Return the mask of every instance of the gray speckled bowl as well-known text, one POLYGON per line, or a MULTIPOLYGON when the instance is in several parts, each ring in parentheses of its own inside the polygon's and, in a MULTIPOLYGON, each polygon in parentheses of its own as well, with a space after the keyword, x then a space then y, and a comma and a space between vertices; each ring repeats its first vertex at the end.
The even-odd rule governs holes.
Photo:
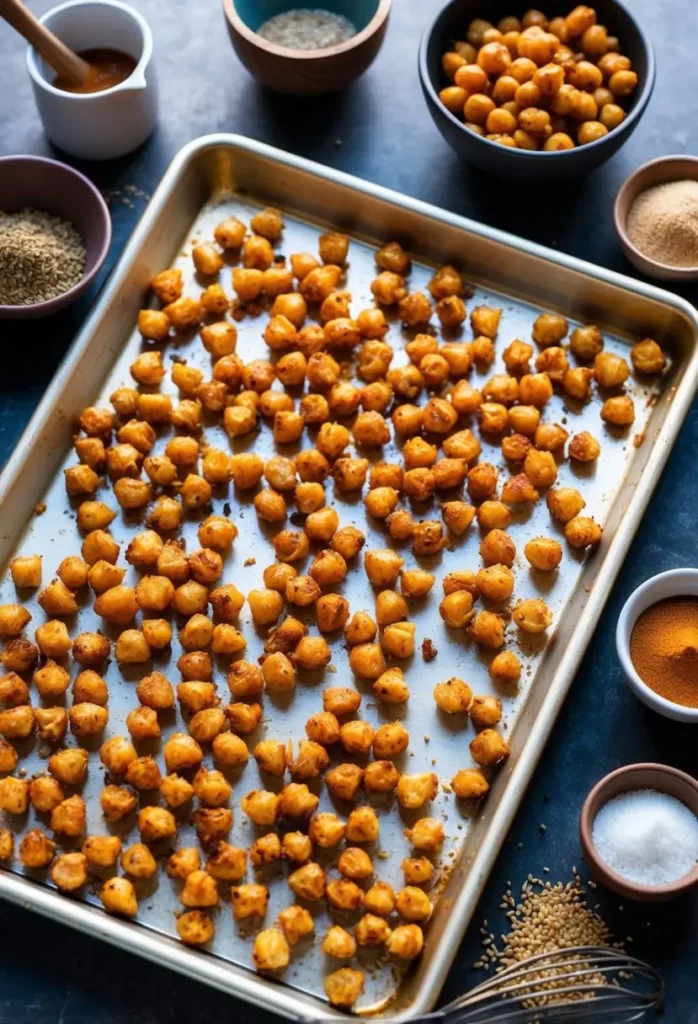
POLYGON ((0 319, 38 319, 59 311, 73 302, 86 290, 97 274, 105 260, 111 240, 111 222, 107 206, 98 190, 84 175, 64 164, 54 160, 41 157, 23 155, 0 158, 0 211, 14 212, 25 207, 46 211, 71 222, 81 236, 86 249, 85 271, 82 280, 66 292, 50 300, 28 305, 0 305, 0 319))

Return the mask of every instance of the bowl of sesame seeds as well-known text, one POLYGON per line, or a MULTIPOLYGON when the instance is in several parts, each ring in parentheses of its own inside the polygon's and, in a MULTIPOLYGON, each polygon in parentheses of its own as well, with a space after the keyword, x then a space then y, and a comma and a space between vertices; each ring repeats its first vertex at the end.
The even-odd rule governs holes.
POLYGON ((97 189, 86 177, 65 164, 51 159, 31 156, 0 157, 0 319, 39 319, 63 309, 85 292, 103 265, 111 239, 111 223, 106 203, 97 189))

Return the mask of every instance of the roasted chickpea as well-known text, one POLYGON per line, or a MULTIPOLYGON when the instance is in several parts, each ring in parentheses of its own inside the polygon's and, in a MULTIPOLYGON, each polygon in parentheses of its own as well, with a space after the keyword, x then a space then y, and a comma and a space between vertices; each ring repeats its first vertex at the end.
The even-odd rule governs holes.
POLYGON ((478 644, 496 649, 502 647, 504 643, 504 624, 500 616, 486 609, 477 613, 470 623, 469 628, 470 637, 478 644))
POLYGON ((478 768, 471 768, 458 771, 451 781, 451 786, 456 797, 460 799, 479 799, 486 795, 489 790, 489 784, 483 773, 478 768))
POLYGON ((152 877, 157 871, 157 863, 148 847, 143 843, 136 843, 122 851, 120 862, 125 873, 135 878, 143 879, 152 877))
MULTIPOLYGON (((29 797, 32 805, 38 813, 48 813, 65 799, 65 794, 59 782, 51 776, 41 776, 32 780, 29 789, 29 797)), ((14 765, 7 769, 12 772, 14 765)))
POLYGON ((496 764, 509 756, 509 747, 505 739, 493 729, 487 727, 473 739, 469 746, 470 752, 477 764, 484 766, 490 766, 496 764))
POLYGON ((425 817, 417 820, 412 827, 406 828, 404 833, 409 842, 418 850, 424 852, 432 852, 439 849, 444 841, 444 831, 443 824, 437 819, 425 817))
POLYGON ((474 614, 473 609, 473 597, 468 591, 459 589, 447 594, 439 604, 439 612, 444 622, 451 628, 464 628, 472 619, 474 614))
POLYGON ((43 700, 50 700, 62 696, 68 688, 70 680, 69 674, 64 668, 53 661, 49 658, 42 666, 34 671, 32 681, 43 700))
POLYGON ((342 1009, 351 1009, 364 990, 365 976, 363 971, 345 967, 326 975, 324 982, 324 989, 330 1004, 342 1009))
POLYGON ((85 856, 89 865, 100 868, 113 867, 116 863, 121 851, 121 840, 116 836, 100 836, 96 835, 87 837, 82 845, 82 852, 85 856))
POLYGON ((240 882, 245 878, 247 863, 247 851, 233 846, 219 838, 214 843, 211 849, 210 854, 206 862, 206 872, 217 880, 240 882))
POLYGON ((38 827, 27 832, 23 838, 19 848, 19 858, 24 867, 32 869, 40 869, 48 866, 54 858, 56 847, 56 843, 45 835, 38 827))
POLYGON ((666 360, 662 350, 655 340, 648 338, 634 345, 630 354, 633 365, 637 372, 649 374, 656 374, 661 372, 665 366, 666 360))
POLYGON ((135 793, 125 787, 110 784, 103 789, 100 796, 100 803, 105 820, 112 822, 121 820, 133 811, 137 803, 137 798, 135 793))
POLYGON ((631 425, 634 421, 635 413, 633 399, 628 395, 622 395, 607 399, 602 408, 600 413, 601 417, 604 421, 613 425, 623 427, 631 425))

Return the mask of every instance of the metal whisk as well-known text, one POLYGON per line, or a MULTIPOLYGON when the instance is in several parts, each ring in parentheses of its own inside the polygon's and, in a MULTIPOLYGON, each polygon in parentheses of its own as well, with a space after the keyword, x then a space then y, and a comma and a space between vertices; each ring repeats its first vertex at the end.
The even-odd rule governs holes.
POLYGON ((665 990, 663 980, 656 969, 620 950, 593 946, 583 946, 537 955, 503 970, 437 1011, 416 1020, 415 1024, 438 1021, 442 1024, 525 1024, 606 1021, 610 1024, 628 1024, 651 1019, 650 1014, 663 1006, 665 990))

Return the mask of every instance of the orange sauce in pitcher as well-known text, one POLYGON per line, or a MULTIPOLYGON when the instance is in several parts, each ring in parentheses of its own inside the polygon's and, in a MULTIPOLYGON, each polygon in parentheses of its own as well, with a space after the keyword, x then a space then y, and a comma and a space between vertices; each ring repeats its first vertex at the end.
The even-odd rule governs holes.
POLYGON ((84 83, 78 84, 72 82, 60 76, 56 76, 52 82, 53 86, 61 90, 73 93, 88 94, 104 91, 122 83, 132 74, 138 62, 129 55, 119 51, 107 48, 94 48, 80 51, 78 55, 90 65, 90 73, 84 83))

